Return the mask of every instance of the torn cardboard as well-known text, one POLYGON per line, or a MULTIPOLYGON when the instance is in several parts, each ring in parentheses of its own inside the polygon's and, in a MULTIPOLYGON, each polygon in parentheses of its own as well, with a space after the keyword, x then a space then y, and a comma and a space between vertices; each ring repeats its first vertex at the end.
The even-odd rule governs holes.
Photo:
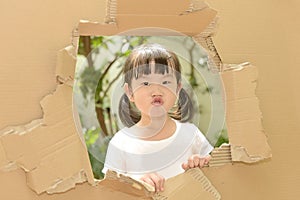
POLYGON ((168 179, 165 187, 165 191, 161 193, 157 194, 156 194, 154 199, 161 200, 167 199, 169 200, 188 199, 192 200, 201 199, 217 199, 217 200, 221 199, 221 195, 218 193, 216 189, 211 183, 205 176, 199 168, 194 168, 189 170, 185 173, 177 176, 173 178, 168 179))
POLYGON ((74 187, 74 184, 89 180, 93 184, 93 177, 87 171, 91 170, 88 162, 87 153, 83 145, 74 128, 74 124, 72 114, 72 92, 72 88, 66 85, 62 85, 57 88, 53 95, 49 95, 41 102, 44 113, 44 119, 35 121, 31 126, 27 125, 20 127, 8 127, 4 133, 0 136, 1 143, 8 161, 2 168, 7 166, 10 162, 14 162, 26 172, 27 180, 27 184, 35 191, 39 194, 46 191, 57 192, 61 192, 74 187), (70 180, 74 180, 72 184, 67 184, 70 180))
POLYGON ((255 94, 257 75, 257 68, 247 63, 245 64, 237 65, 225 68, 222 74, 222 80, 224 81, 224 85, 226 96, 226 109, 227 107, 226 119, 228 134, 231 146, 232 161, 240 161, 248 163, 251 163, 263 160, 272 157, 271 150, 268 144, 267 139, 262 126, 262 115, 259 106, 259 102, 255 94))
MULTIPOLYGON (((62 56, 58 58, 57 75, 58 84, 56 91, 43 99, 42 104, 44 115, 43 119, 38 119, 29 124, 4 128, 0 133, 0 169, 5 170, 13 170, 20 167, 26 172, 27 184, 38 194, 45 192, 52 193, 64 192, 74 187, 76 183, 88 182, 94 184, 86 149, 77 134, 73 119, 72 104, 72 81, 75 68, 75 60, 72 48, 61 50, 62 56)), ((240 94, 252 96, 253 90, 243 90, 248 87, 240 83, 239 88, 230 87, 235 80, 244 80, 246 85, 254 86, 248 82, 253 81, 249 71, 245 70, 232 70, 224 71, 222 75, 229 100, 227 106, 230 114, 227 124, 229 132, 230 145, 216 149, 213 153, 210 167, 231 163, 232 161, 254 162, 271 156, 259 119, 255 121, 254 118, 259 112, 257 99, 248 99, 255 113, 242 113, 246 117, 238 121, 240 109, 246 103, 242 98, 233 103, 240 94), (253 141, 263 140, 261 148, 257 149, 253 141), (244 79, 238 79, 240 72, 245 75, 244 79), (253 127, 247 133, 244 128, 253 127), (250 141, 245 141, 246 133, 250 141), (247 121, 252 121, 251 126, 247 121), (234 107, 233 112, 230 107, 234 107)), ((162 12, 168 10, 173 13, 169 15, 158 14, 151 10, 152 16, 144 15, 129 16, 135 9, 127 11, 125 7, 121 7, 122 4, 115 3, 120 13, 115 12, 115 21, 111 24, 102 24, 95 22, 81 22, 78 27, 79 33, 83 35, 112 35, 132 29, 148 26, 160 27, 174 30, 192 36, 196 36, 203 45, 212 53, 217 66, 221 66, 222 63, 210 37, 212 28, 208 28, 214 21, 216 12, 207 7, 199 6, 200 11, 187 13, 185 11, 194 9, 186 8, 172 9, 168 6, 162 12), (207 34, 198 34, 208 29, 207 34), (195 26, 191 26, 189 22, 195 22, 195 26)), ((151 198, 156 199, 180 199, 190 195, 198 199, 219 199, 220 195, 199 169, 194 169, 168 180, 165 186, 172 189, 151 198)), ((146 199, 145 193, 139 191, 129 192, 127 190, 123 192, 111 191, 104 181, 96 187, 108 196, 104 198, 130 199, 132 194, 139 194, 131 199, 146 199)), ((148 193, 138 182, 130 182, 132 188, 148 193)), ((129 182, 121 182, 124 178, 117 178, 119 189, 129 182)), ((180 2, 187 6, 185 1, 180 2)), ((142 30, 139 34, 145 34, 142 30)))
MULTIPOLYGON (((195 35, 201 33, 211 22, 216 16, 216 11, 212 9, 202 1, 196 1, 192 4, 187 1, 180 2, 179 4, 183 6, 174 7, 170 6, 170 2, 166 1, 160 1, 156 0, 151 2, 151 6, 154 6, 156 9, 145 11, 144 6, 132 0, 128 2, 126 0, 126 7, 122 7, 125 2, 108 1, 107 19, 109 19, 106 24, 97 22, 81 21, 78 27, 79 34, 83 36, 86 35, 119 35, 126 34, 127 31, 146 27, 171 29, 174 32, 178 32, 177 34, 195 35), (197 22, 197 25, 186 28, 186 24, 190 24, 192 22, 197 22), (188 10, 194 11, 187 14, 181 15, 188 10), (128 5, 134 5, 131 10, 128 5), (162 6, 164 3, 168 5, 167 7, 162 6), (142 10, 141 14, 136 10, 142 10), (140 5, 141 9, 138 8, 140 5)), ((134 35, 152 35, 157 32, 152 32, 150 28, 149 30, 140 32, 135 30, 134 35)), ((160 34, 165 34, 167 33, 160 32, 160 34)))

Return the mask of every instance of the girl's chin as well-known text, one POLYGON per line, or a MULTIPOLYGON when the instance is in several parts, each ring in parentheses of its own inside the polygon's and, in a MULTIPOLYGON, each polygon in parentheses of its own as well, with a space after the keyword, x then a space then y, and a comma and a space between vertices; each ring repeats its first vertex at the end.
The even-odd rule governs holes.
POLYGON ((152 117, 164 117, 168 114, 166 110, 165 111, 164 107, 160 106, 157 107, 156 105, 154 108, 153 106, 149 112, 149 116, 152 117))

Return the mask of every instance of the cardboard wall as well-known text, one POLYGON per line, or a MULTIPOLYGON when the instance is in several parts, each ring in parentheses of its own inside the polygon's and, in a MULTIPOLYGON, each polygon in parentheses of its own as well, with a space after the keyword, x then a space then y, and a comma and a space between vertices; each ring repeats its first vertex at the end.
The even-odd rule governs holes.
MULTIPOLYGON (((241 164, 227 165, 221 167, 204 169, 203 172, 221 194, 223 199, 297 199, 300 194, 298 187, 300 183, 300 173, 298 155, 299 150, 300 110, 298 103, 300 96, 298 92, 300 84, 298 67, 300 63, 300 59, 298 55, 300 23, 297 19, 297 12, 300 7, 300 3, 296 1, 285 2, 268 0, 262 2, 257 0, 236 2, 232 0, 220 1, 208 0, 211 7, 219 11, 220 24, 214 40, 219 53, 224 63, 240 63, 249 61, 258 68, 257 95, 260 102, 260 108, 263 114, 263 123, 273 155, 272 159, 252 165, 241 164)), ((71 43, 72 32, 81 18, 93 21, 103 21, 105 15, 106 1, 51 1, 43 2, 33 1, 21 2, 13 0, 1 3, 1 57, 0 88, 1 95, 0 106, 0 130, 8 126, 21 125, 43 117, 43 113, 40 103, 41 99, 55 90, 56 86, 55 71, 58 51, 71 43)), ((26 173, 22 168, 6 172, 2 169, 0 173, 0 197, 4 199, 82 199, 87 196, 91 199, 99 199, 111 192, 99 187, 92 187, 86 182, 65 193, 49 195, 45 193, 38 195, 26 185, 26 173)), ((18 148, 20 144, 16 142, 15 147, 16 152, 24 150, 18 148)), ((0 149, 1 155, 6 153, 0 149)), ((117 192, 112 194, 118 196, 117 192)))

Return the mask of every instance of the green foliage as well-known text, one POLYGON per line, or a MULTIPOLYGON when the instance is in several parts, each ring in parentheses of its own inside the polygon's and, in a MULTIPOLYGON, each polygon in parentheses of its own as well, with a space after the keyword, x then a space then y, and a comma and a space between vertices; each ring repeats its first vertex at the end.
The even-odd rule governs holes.
POLYGON ((111 138, 111 136, 102 138, 101 135, 101 129, 99 128, 88 129, 84 134, 85 141, 88 149, 88 153, 90 160, 94 177, 98 179, 102 179, 104 175, 101 171, 103 169, 106 152, 108 144, 111 138))
POLYGON ((103 164, 104 166, 103 162, 101 162, 93 156, 93 154, 88 151, 88 153, 91 164, 94 177, 94 178, 98 179, 102 179, 104 178, 104 174, 100 171, 103 169, 103 164))
POLYGON ((100 128, 91 128, 93 129, 88 129, 84 134, 84 136, 87 148, 90 148, 96 141, 99 137, 100 132, 100 128))
POLYGON ((224 129, 222 130, 217 142, 216 141, 215 147, 217 147, 221 146, 221 144, 225 143, 229 143, 227 131, 228 130, 224 129))
POLYGON ((89 94, 93 91, 93 89, 97 83, 98 78, 100 75, 101 71, 99 70, 97 70, 93 67, 86 67, 82 73, 80 77, 79 88, 80 89, 83 96, 86 100, 88 100, 87 98, 89 94))

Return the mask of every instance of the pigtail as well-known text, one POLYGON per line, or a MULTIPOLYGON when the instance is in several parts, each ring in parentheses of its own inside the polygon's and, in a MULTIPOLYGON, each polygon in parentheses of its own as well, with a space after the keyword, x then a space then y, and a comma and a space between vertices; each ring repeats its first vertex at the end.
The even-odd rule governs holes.
POLYGON ((194 114, 194 109, 192 101, 187 92, 182 88, 179 93, 178 102, 176 108, 176 110, 172 113, 170 113, 170 116, 173 118, 182 122, 187 122, 191 120, 193 118, 194 114))
POLYGON ((125 126, 130 127, 136 124, 140 119, 141 118, 139 113, 132 108, 133 107, 130 103, 130 101, 126 94, 123 94, 120 100, 119 105, 119 116, 121 121, 125 126))

